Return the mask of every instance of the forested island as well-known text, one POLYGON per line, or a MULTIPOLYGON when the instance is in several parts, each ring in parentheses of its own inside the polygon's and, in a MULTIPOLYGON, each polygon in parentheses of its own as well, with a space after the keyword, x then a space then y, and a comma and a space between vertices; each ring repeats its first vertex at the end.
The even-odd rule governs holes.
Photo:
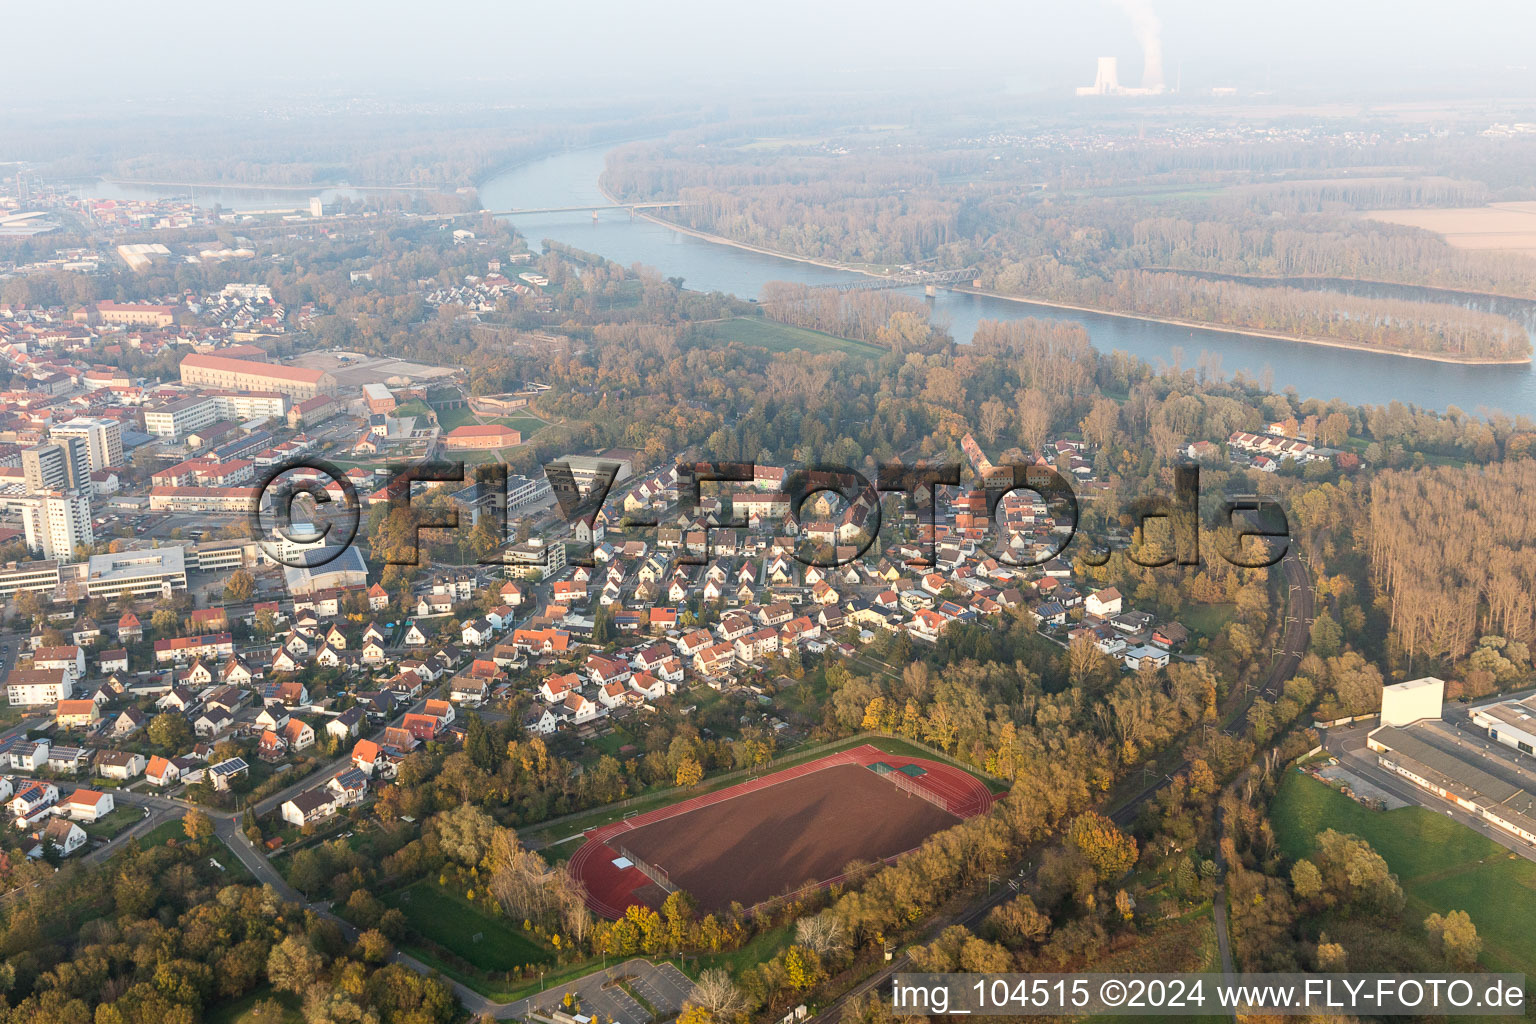
MULTIPOLYGON (((1104 131, 1088 143, 1051 130, 970 139, 913 131, 830 133, 819 139, 763 148, 716 129, 623 148, 610 155, 603 185, 622 201, 677 199, 688 204, 659 214, 659 219, 732 242, 876 274, 899 268, 938 269, 979 268, 978 287, 996 295, 1246 333, 1455 362, 1529 362, 1531 347, 1525 329, 1509 317, 1472 310, 1433 289, 1536 298, 1536 260, 1454 248, 1433 232, 1369 220, 1366 213, 1383 207, 1444 207, 1525 198, 1527 190, 1491 159, 1492 149, 1476 135, 1452 142, 1375 132, 1354 153, 1340 154, 1342 135, 1300 134, 1244 150, 1245 160, 1232 160, 1227 145, 1242 125, 1222 124, 1148 130, 1145 138, 1104 131), (1296 278, 1373 282, 1427 290, 1415 300, 1285 285, 1296 278), (1247 276, 1245 282, 1208 280, 1211 274, 1247 276)), ((1536 161, 1536 147, 1514 144, 1514 161, 1536 161)))

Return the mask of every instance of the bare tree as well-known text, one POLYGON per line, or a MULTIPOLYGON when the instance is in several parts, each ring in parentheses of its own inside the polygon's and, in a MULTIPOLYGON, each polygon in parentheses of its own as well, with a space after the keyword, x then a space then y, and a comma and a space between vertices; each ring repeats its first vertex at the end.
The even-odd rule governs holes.
POLYGON ((705 1011, 713 1021, 722 1022, 734 1020, 745 1011, 746 1003, 742 993, 734 984, 725 969, 714 968, 702 972, 693 989, 685 1001, 685 1005, 695 1006, 705 1011))
POLYGON ((829 911, 824 911, 816 916, 799 919, 796 924, 796 942, 821 955, 825 955, 845 947, 847 942, 846 933, 841 921, 829 911))

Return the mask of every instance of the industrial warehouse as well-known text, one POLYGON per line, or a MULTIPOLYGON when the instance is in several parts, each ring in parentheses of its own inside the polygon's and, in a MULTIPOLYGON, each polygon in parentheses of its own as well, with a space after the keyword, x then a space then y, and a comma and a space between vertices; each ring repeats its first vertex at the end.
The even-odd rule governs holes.
POLYGON ((1443 681, 1434 676, 1384 687, 1380 726, 1368 734, 1367 745, 1380 767, 1451 803, 1527 843, 1536 845, 1536 761, 1529 758, 1536 740, 1536 696, 1477 707, 1460 726, 1442 718, 1443 681))

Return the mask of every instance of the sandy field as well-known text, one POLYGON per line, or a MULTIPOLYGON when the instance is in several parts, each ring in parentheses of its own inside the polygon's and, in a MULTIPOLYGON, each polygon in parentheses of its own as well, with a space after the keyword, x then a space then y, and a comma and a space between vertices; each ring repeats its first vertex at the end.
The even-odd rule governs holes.
POLYGON ((1382 210, 1365 214, 1369 219, 1422 228, 1439 234, 1453 247, 1470 250, 1512 252, 1536 257, 1536 202, 1509 202, 1474 208, 1382 210))

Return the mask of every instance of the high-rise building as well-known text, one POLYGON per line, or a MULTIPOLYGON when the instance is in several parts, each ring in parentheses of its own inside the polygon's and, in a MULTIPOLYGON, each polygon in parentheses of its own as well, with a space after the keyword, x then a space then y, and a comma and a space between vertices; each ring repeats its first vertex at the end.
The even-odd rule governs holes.
POLYGON ((28 492, 57 491, 90 487, 91 463, 86 439, 76 436, 71 436, 23 450, 21 454, 24 479, 28 492))
POLYGON ((26 541, 29 547, 41 553, 42 558, 63 561, 72 561, 77 548, 94 543, 90 501, 85 492, 50 490, 19 500, 26 541))
POLYGON ((87 449, 90 471, 95 472, 123 465, 122 427, 118 421, 99 417, 78 417, 68 422, 51 427, 50 437, 58 442, 70 437, 84 440, 87 449))

